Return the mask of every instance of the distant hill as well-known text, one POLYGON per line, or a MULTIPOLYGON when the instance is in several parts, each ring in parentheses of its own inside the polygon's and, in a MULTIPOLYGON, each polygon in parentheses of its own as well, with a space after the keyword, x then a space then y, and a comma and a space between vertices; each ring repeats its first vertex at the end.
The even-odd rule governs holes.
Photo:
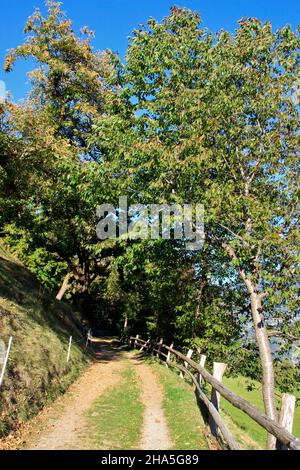
POLYGON ((45 290, 32 274, 0 243, 0 339, 7 345, 9 337, 13 337, 11 353, 4 379, 0 392, 0 437, 5 435, 38 411, 48 402, 64 391, 86 366, 89 360, 84 351, 84 342, 76 325, 80 324, 80 315, 67 305, 56 301, 51 293, 45 290), (67 365, 66 360, 69 338, 71 334, 78 343, 72 345, 71 359, 67 365))

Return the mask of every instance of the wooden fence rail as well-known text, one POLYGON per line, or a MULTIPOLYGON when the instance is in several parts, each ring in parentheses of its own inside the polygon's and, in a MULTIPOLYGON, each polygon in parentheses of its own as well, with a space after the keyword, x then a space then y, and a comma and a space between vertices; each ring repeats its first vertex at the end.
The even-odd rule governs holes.
POLYGON ((222 420, 215 405, 218 400, 216 396, 213 404, 204 392, 199 381, 199 376, 212 386, 213 392, 219 394, 234 406, 244 412, 258 424, 271 434, 276 437, 280 445, 276 448, 286 448, 294 450, 300 450, 300 440, 293 436, 290 431, 265 415, 249 402, 243 398, 237 395, 227 388, 215 377, 202 366, 180 352, 162 342, 152 342, 143 340, 138 336, 129 338, 133 341, 135 346, 144 346, 144 352, 156 352, 158 356, 163 357, 168 365, 178 368, 184 373, 191 377, 200 398, 206 406, 215 423, 220 429, 224 438, 231 449, 238 449, 236 442, 222 420), (182 361, 184 365, 179 365, 170 360, 170 354, 182 361), (194 374, 190 371, 193 370, 194 374), (166 350, 166 352, 161 351, 166 350))
POLYGON ((201 399, 203 401, 207 408, 214 421, 220 430, 224 438, 228 445, 231 450, 239 450, 239 447, 234 438, 222 419, 218 411, 213 404, 208 398, 201 388, 196 378, 189 369, 183 366, 170 361, 168 361, 171 366, 178 368, 182 372, 183 372, 190 377, 194 384, 196 397, 201 399))

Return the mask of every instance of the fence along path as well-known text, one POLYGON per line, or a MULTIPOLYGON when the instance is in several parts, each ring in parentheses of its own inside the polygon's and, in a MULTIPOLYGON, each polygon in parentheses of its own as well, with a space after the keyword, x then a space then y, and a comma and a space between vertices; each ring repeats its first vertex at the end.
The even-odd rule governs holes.
POLYGON ((235 450, 239 448, 234 438, 222 419, 218 409, 219 397, 221 396, 237 408, 244 412, 258 424, 275 437, 277 441, 277 449, 285 449, 300 450, 300 440, 291 434, 291 424, 293 417, 294 406, 291 406, 292 399, 287 399, 286 393, 282 405, 281 415, 286 417, 280 421, 283 425, 279 424, 262 413, 253 405, 243 398, 237 395, 223 385, 217 377, 221 378, 225 363, 218 367, 222 363, 214 363, 215 367, 215 377, 202 366, 204 365, 198 364, 189 357, 169 346, 164 344, 162 338, 159 342, 155 342, 148 340, 146 341, 137 336, 129 338, 134 347, 139 347, 141 351, 149 353, 156 353, 156 357, 163 361, 169 366, 179 369, 183 374, 187 374, 193 381, 198 398, 203 401, 210 415, 210 424, 212 433, 217 438, 219 430, 222 434, 230 449, 235 450), (212 400, 209 400, 201 385, 202 378, 212 386, 212 400), (181 363, 171 361, 174 357, 181 363))

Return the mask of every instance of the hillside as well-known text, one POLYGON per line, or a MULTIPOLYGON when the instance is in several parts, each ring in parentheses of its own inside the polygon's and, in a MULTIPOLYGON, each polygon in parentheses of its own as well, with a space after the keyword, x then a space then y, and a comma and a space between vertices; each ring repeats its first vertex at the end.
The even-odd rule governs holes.
POLYGON ((32 274, 0 244, 0 339, 7 345, 9 337, 13 337, 12 347, 6 372, 0 392, 0 437, 19 426, 19 424, 27 420, 47 403, 66 390, 88 363, 88 358, 85 354, 81 335, 76 325, 81 317, 65 304, 57 302, 49 292, 45 291, 32 274), (69 364, 65 363, 70 335, 78 342, 73 344, 69 364))

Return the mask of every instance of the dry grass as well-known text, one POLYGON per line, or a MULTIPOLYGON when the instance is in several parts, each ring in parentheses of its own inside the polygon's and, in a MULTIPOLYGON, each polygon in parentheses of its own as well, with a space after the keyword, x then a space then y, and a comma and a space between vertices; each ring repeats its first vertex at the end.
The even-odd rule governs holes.
POLYGON ((11 256, 4 246, 0 244, 0 338, 7 344, 9 336, 13 337, 12 348, 3 384, 0 390, 0 436, 4 436, 27 420, 47 403, 64 391, 86 365, 88 360, 79 344, 73 346, 71 360, 67 366, 66 361, 67 348, 70 334, 79 339, 79 333, 72 319, 75 315, 68 306, 55 301, 50 293, 44 290, 38 282, 18 260, 11 256))

